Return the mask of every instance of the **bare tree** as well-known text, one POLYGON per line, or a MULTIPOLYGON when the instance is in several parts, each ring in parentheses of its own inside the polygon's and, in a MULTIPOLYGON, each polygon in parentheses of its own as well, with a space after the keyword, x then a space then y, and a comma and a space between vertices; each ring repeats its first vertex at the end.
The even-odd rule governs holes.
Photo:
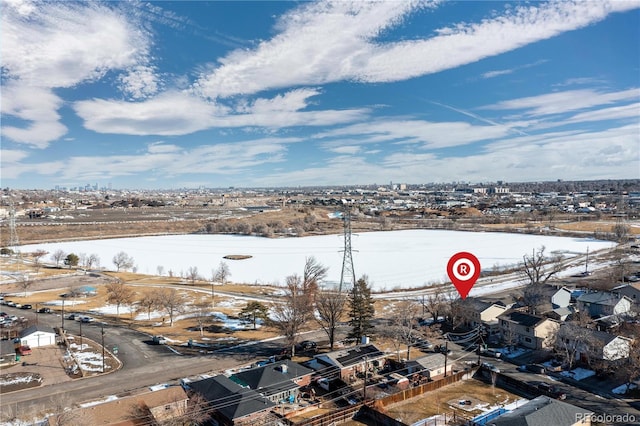
POLYGON ((74 409, 70 400, 64 393, 59 396, 51 397, 51 402, 47 405, 48 411, 53 413, 48 416, 48 424, 54 424, 58 426, 82 426, 94 423, 93 415, 89 411, 80 409, 74 409))
POLYGON ((37 274, 42 266, 42 259, 46 254, 47 256, 48 252, 44 250, 36 250, 36 251, 32 253, 33 263, 36 274, 37 274))
POLYGON ((85 268, 87 269, 91 269, 94 267, 99 267, 100 259, 98 255, 94 253, 87 255, 85 259, 85 268))
POLYGON ((614 225, 612 229, 617 242, 621 243, 626 242, 630 234, 631 230, 630 226, 626 224, 621 221, 619 221, 614 225))
POLYGON ((176 314, 180 313, 184 311, 185 303, 186 302, 184 296, 174 288, 164 288, 158 292, 158 298, 160 306, 163 308, 169 317, 170 321, 170 326, 173 326, 173 322, 176 314))
POLYGON ((341 319, 345 312, 346 308, 347 299, 343 293, 338 292, 337 288, 330 290, 322 290, 317 293, 316 298, 316 305, 315 303, 317 314, 316 319, 327 335, 329 339, 330 350, 334 349, 336 331, 341 319))
POLYGON ((622 375, 626 378, 626 391, 625 393, 629 391, 632 381, 636 379, 640 378, 640 339, 638 337, 632 341, 631 346, 629 351, 629 355, 625 363, 621 366, 620 370, 622 375))
POLYGON ((152 310, 161 306, 160 305, 156 292, 148 292, 142 295, 138 301, 138 305, 141 309, 145 309, 148 316, 148 320, 151 320, 150 315, 152 310))
POLYGON ((511 350, 519 343, 519 338, 517 333, 515 324, 509 321, 507 321, 505 325, 501 328, 502 338, 503 343, 511 350))
POLYGON ((157 274, 158 276, 162 276, 164 273, 164 266, 160 265, 158 265, 157 268, 157 274))
POLYGON ((415 343, 420 335, 418 328, 418 317, 420 309, 420 305, 414 301, 410 300, 403 300, 396 304, 391 315, 391 323, 387 334, 394 343, 398 356, 398 360, 400 360, 400 346, 406 345, 407 349, 407 359, 410 359, 411 352, 411 348, 415 343))
POLYGON ((22 274, 17 275, 16 282, 18 286, 18 287, 22 289, 24 293, 25 298, 26 297, 27 291, 33 284, 33 281, 32 281, 30 276, 26 273, 22 274))
POLYGON ((65 259, 66 255, 66 253, 61 249, 57 249, 59 250, 54 251, 52 255, 51 256, 52 260, 56 263, 56 267, 59 267, 60 263, 61 262, 65 259))
POLYGON ((555 351, 562 355, 563 358, 569 369, 572 369, 577 355, 581 351, 585 351, 588 345, 590 337, 590 332, 581 326, 576 322, 565 322, 558 330, 551 334, 549 338, 555 351))
POLYGON ((192 266, 188 268, 187 273, 187 278, 191 283, 195 283, 195 281, 199 279, 199 276, 198 269, 196 266, 192 266))
POLYGON ((305 323, 309 311, 308 300, 303 290, 303 282, 301 277, 296 274, 286 277, 286 286, 284 300, 280 303, 275 302, 272 306, 272 314, 271 323, 285 338, 287 345, 292 348, 293 353, 297 335, 301 327, 305 323))
POLYGON ((230 269, 227 263, 223 261, 221 261, 218 267, 213 274, 213 281, 219 282, 219 283, 225 285, 228 279, 231 275, 230 269))
POLYGON ((204 330, 205 326, 211 319, 211 311, 210 313, 211 305, 207 302, 199 301, 193 305, 195 308, 194 312, 195 314, 194 318, 196 321, 199 332, 201 337, 204 336, 204 330))
POLYGON ((134 300, 135 292, 131 288, 127 286, 122 282, 115 282, 106 284, 107 297, 107 301, 116 305, 117 312, 117 316, 119 316, 119 312, 120 306, 128 306, 132 304, 134 300))
POLYGON ((422 297, 421 303, 423 307, 432 317, 435 322, 442 313, 446 310, 445 299, 444 295, 440 292, 434 292, 422 297))
POLYGON ((562 255, 555 255, 550 258, 545 257, 545 247, 543 245, 537 252, 534 248, 531 255, 523 255, 523 268, 522 272, 530 285, 545 284, 550 278, 558 273, 562 270, 562 255))
POLYGON ((127 254, 123 251, 119 251, 113 258, 112 261, 116 267, 118 273, 122 269, 126 270, 133 267, 134 263, 134 259, 127 254))

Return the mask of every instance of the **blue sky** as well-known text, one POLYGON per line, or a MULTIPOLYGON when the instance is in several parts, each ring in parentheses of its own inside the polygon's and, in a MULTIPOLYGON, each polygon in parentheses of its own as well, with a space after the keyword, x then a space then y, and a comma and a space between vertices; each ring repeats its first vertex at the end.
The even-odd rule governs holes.
POLYGON ((472 182, 640 178, 640 1, 492 2, 488 1, 276 2, 37 2, 13 0, 1 2, 2 123, 1 186, 16 188, 47 188, 111 184, 114 188, 251 187, 341 185, 467 181, 472 182))

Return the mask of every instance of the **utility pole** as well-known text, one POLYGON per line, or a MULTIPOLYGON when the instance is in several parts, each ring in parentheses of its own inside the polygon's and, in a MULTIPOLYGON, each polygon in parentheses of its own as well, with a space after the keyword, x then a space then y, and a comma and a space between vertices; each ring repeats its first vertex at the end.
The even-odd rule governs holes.
POLYGON ((105 371, 105 354, 104 337, 105 333, 104 330, 104 326, 101 326, 101 334, 102 354, 102 373, 106 372, 105 371))
POLYGON ((83 322, 81 318, 80 323, 80 350, 82 351, 83 348, 82 347, 83 342, 82 323, 83 322))
POLYGON ((446 340, 445 343, 445 356, 444 373, 444 377, 447 377, 447 370, 448 352, 448 340, 446 340))
POLYGON ((366 356, 362 359, 364 359, 364 374, 363 393, 363 402, 367 401, 366 400, 366 396, 367 376, 367 356, 366 356))
POLYGON ((61 328, 63 334, 64 332, 64 320, 65 316, 64 311, 64 298, 62 301, 62 309, 61 322, 61 328))

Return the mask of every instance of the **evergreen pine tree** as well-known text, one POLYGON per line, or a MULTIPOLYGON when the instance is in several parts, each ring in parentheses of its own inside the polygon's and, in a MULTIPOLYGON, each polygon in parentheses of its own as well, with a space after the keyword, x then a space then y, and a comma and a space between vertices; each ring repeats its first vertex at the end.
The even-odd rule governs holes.
POLYGON ((347 337, 356 339, 356 343, 360 343, 362 337, 367 335, 373 328, 372 321, 375 312, 370 288, 367 284, 365 277, 358 280, 350 292, 349 299, 349 315, 350 319, 349 324, 352 328, 347 337))

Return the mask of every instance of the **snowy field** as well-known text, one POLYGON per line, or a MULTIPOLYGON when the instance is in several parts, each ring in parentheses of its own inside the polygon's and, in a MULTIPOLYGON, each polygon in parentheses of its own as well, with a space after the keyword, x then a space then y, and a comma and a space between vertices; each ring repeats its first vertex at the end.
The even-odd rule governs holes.
MULTIPOLYGON (((98 254, 102 268, 115 270, 112 260, 116 252, 123 251, 134 258, 136 272, 155 275, 161 265, 164 275, 183 276, 190 267, 197 267, 200 274, 208 280, 223 259, 230 268, 232 282, 255 284, 283 284, 287 275, 301 274, 306 257, 313 256, 328 268, 328 282, 339 283, 343 258, 343 236, 335 235, 273 239, 248 236, 220 235, 179 235, 68 242, 21 246, 23 253, 43 249, 51 253, 61 248, 65 253, 86 254, 98 254), (224 260, 224 255, 251 255, 249 260, 224 260)), ((514 265, 522 261, 522 256, 545 245, 547 254, 558 252, 570 257, 611 247, 614 243, 586 238, 571 238, 501 233, 427 230, 396 231, 362 233, 352 236, 353 259, 356 278, 366 274, 375 290, 389 290, 423 286, 430 283, 447 281, 446 266, 448 259, 459 251, 469 251, 479 258, 484 271, 500 266, 514 265)))

